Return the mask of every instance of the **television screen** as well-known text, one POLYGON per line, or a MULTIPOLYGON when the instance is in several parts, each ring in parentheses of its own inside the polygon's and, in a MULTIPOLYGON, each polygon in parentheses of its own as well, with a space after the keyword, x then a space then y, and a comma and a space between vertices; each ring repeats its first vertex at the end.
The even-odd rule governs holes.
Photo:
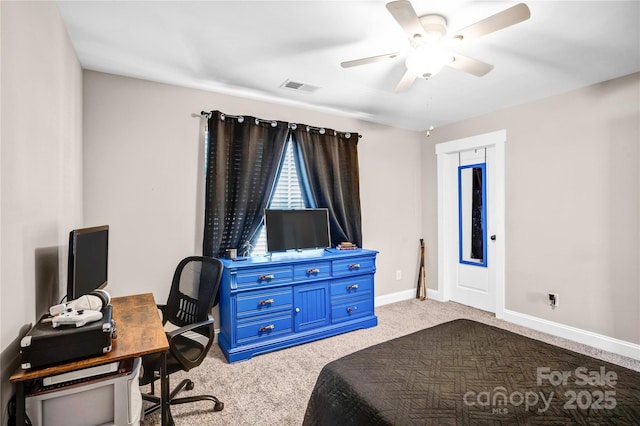
POLYGON ((67 299, 68 302, 99 288, 104 288, 107 284, 108 248, 109 225, 79 229, 70 232, 69 245, 67 299))
POLYGON ((318 209, 279 210, 271 209, 265 209, 265 222, 267 237, 267 252, 277 252, 291 250, 313 249, 330 247, 331 243, 330 237, 328 217, 328 209, 318 209))

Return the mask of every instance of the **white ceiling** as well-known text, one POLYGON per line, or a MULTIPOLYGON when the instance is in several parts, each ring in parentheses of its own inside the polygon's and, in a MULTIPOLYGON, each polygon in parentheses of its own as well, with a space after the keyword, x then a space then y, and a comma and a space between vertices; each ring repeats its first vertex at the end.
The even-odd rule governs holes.
MULTIPOLYGON (((347 69, 340 66, 343 61, 404 50, 409 47, 406 35, 385 7, 386 1, 66 1, 58 0, 57 4, 83 68, 110 73, 339 114, 406 129, 423 130, 557 94, 640 71, 640 1, 527 1, 532 17, 526 21, 461 45, 457 52, 495 65, 494 69, 482 78, 448 67, 429 80, 418 79, 407 92, 396 93, 394 88, 405 72, 404 57, 347 69), (287 79, 319 87, 313 94, 281 87, 287 79)), ((509 1, 411 0, 418 15, 437 13, 447 17, 449 31, 461 29, 517 3, 509 1)), ((202 105, 202 109, 215 109, 216 105, 202 105)))

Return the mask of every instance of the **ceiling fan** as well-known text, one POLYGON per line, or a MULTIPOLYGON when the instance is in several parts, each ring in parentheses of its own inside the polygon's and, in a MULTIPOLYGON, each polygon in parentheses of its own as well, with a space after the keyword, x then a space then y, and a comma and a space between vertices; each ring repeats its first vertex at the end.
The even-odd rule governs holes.
MULTIPOLYGON (((465 56, 453 52, 449 49, 454 48, 456 44, 474 39, 497 31, 529 19, 530 11, 526 4, 521 3, 486 18, 448 36, 447 35, 447 21, 442 15, 434 14, 428 14, 419 17, 408 0, 398 0, 386 4, 387 9, 400 25, 408 37, 411 48, 407 56, 405 63, 407 70, 396 87, 396 91, 402 91, 408 89, 414 82, 416 78, 429 79, 439 72, 445 65, 481 77, 493 69, 493 65, 465 56)), ((386 54, 342 62, 341 67, 346 68, 373 63, 400 56, 404 52, 395 52, 386 54)))

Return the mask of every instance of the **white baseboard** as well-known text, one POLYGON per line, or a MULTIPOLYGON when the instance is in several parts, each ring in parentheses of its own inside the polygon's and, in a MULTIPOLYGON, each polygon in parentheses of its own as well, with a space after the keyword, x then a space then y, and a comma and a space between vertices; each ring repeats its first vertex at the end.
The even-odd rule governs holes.
MULTIPOLYGON (((637 360, 640 360, 640 345, 574 327, 506 309, 504 309, 501 318, 509 322, 573 341, 637 360)), ((376 297, 375 302, 375 307, 415 298, 415 290, 411 289, 376 297)), ((427 289, 427 298, 433 300, 444 302, 439 291, 430 289, 427 289)))
POLYGON ((640 345, 570 326, 506 309, 503 312, 503 319, 509 322, 527 327, 536 330, 584 344, 603 350, 634 359, 640 361, 640 345))
POLYGON ((374 306, 381 306, 414 298, 416 293, 415 289, 410 290, 406 290, 398 292, 375 297, 374 302, 374 306))
POLYGON ((427 289, 427 298, 441 302, 445 302, 445 300, 443 298, 441 293, 437 290, 427 289))
MULTIPOLYGON (((389 294, 376 297, 374 303, 376 307, 385 305, 410 299, 415 298, 416 293, 416 289, 411 289, 389 294)), ((427 289, 427 298, 436 300, 440 301, 441 300, 435 296, 440 296, 436 290, 427 289)))

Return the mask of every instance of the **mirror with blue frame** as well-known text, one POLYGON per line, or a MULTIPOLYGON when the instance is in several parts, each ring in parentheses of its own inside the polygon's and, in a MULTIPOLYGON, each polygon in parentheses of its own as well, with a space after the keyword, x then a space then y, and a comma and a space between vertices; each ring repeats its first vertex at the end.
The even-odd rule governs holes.
POLYGON ((458 166, 458 192, 459 220, 459 263, 487 267, 487 243, 486 184, 486 163, 458 166))

